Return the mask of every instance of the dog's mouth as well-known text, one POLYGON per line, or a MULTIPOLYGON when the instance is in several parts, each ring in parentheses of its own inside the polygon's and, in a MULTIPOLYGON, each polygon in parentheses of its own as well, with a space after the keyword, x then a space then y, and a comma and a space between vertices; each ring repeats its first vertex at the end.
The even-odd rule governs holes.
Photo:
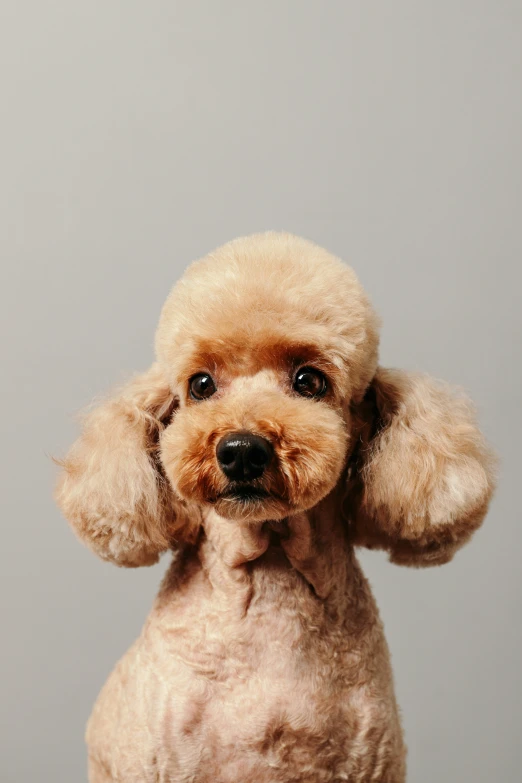
POLYGON ((279 519, 287 516, 292 507, 292 505, 271 488, 267 489, 255 483, 230 482, 222 491, 207 500, 216 510, 219 515, 231 519, 240 520, 248 522, 263 521, 267 519, 279 519))
POLYGON ((270 493, 259 487, 252 485, 233 485, 218 496, 217 500, 227 500, 245 504, 259 502, 273 496, 270 493))

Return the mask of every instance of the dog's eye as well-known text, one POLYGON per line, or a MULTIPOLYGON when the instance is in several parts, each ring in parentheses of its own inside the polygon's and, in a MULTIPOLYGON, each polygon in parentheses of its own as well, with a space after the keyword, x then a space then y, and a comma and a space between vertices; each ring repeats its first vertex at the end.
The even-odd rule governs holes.
POLYGON ((210 375, 206 373, 199 373, 191 378, 189 382, 189 389, 191 397, 196 400, 203 400, 212 396, 216 391, 215 383, 210 375))
POLYGON ((317 397, 321 396, 326 392, 327 386, 326 378, 321 372, 314 368, 310 367, 304 367, 298 370, 294 378, 293 389, 302 396, 309 397, 317 397))

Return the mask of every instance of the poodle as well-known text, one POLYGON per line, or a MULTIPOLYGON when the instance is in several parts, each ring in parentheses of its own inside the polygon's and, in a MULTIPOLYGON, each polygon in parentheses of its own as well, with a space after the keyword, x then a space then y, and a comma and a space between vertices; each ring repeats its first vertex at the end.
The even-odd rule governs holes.
POLYGON ((446 564, 482 523, 493 489, 494 458, 476 425, 472 405, 463 395, 425 376, 378 366, 378 319, 353 271, 320 247, 289 234, 267 233, 234 240, 191 265, 169 294, 158 325, 153 366, 85 416, 83 432, 63 462, 55 497, 82 542, 105 560, 127 567, 151 565, 168 549, 174 556, 140 637, 119 662, 98 697, 86 729, 90 783, 371 783, 402 783, 405 779, 405 752, 388 651, 375 601, 357 560, 356 546, 386 549, 392 562, 413 567, 446 564))

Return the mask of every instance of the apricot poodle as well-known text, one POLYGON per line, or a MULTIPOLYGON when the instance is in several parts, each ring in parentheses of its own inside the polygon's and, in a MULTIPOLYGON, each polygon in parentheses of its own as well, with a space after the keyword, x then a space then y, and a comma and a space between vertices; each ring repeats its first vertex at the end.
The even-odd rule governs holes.
POLYGON ((57 491, 57 502, 81 539, 98 555, 121 566, 150 565, 167 549, 175 553, 142 635, 117 665, 96 702, 87 730, 90 783, 341 783, 401 783, 405 778, 405 753, 387 647, 375 602, 353 550, 358 546, 385 548, 393 562, 417 567, 447 563, 481 524, 493 490, 492 459, 467 399, 431 378, 378 366, 378 320, 354 273, 322 248, 288 234, 268 233, 235 240, 190 266, 166 301, 157 331, 155 364, 85 417, 83 433, 63 463, 57 491))

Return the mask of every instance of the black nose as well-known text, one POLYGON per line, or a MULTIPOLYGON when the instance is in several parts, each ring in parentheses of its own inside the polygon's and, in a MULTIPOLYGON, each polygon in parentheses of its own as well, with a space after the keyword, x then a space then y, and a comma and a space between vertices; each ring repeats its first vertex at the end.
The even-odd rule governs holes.
POLYGON ((263 437, 245 432, 235 432, 226 436, 219 441, 216 451, 217 458, 221 468, 227 477, 236 481, 248 481, 260 477, 271 460, 273 453, 273 449, 269 441, 263 437))

